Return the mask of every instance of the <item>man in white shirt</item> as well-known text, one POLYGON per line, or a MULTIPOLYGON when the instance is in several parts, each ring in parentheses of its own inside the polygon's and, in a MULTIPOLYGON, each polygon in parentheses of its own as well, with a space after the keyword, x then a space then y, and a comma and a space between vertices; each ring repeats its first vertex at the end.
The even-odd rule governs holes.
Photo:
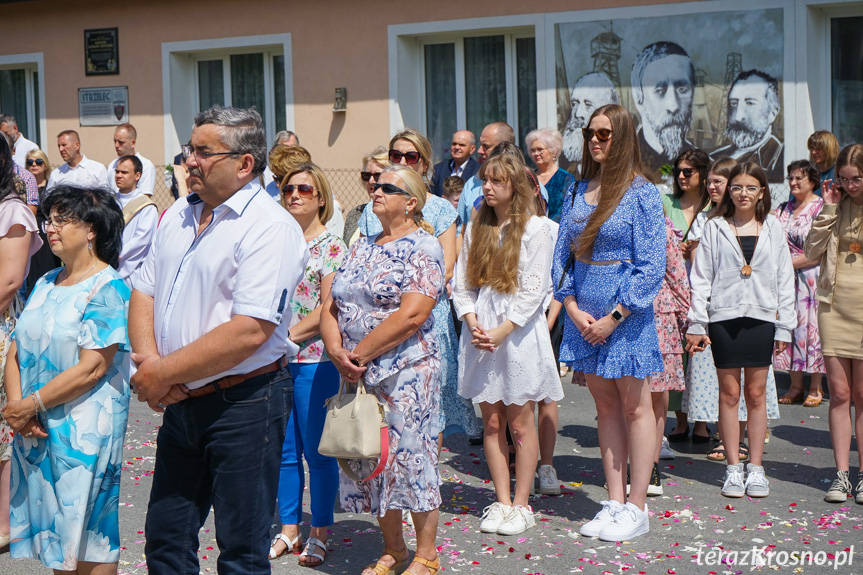
POLYGON ((78 133, 73 130, 65 130, 58 135, 58 150, 65 163, 52 172, 47 185, 46 192, 61 184, 72 186, 108 188, 105 166, 87 158, 80 151, 81 144, 78 133))
POLYGON ((120 158, 129 155, 136 155, 141 162, 143 170, 137 188, 144 194, 152 196, 154 191, 156 172, 154 164, 149 160, 137 153, 135 149, 137 136, 137 132, 133 125, 128 122, 117 127, 115 130, 113 139, 114 145, 118 158, 112 161, 107 168, 107 178, 113 190, 118 191, 114 176, 114 172, 120 158))
POLYGON ((150 249, 153 234, 158 224, 158 210, 154 202, 137 186, 142 176, 142 163, 137 156, 127 155, 117 159, 114 174, 114 184, 118 191, 116 196, 123 213, 125 224, 122 237, 122 249, 120 254, 118 272, 131 288, 133 284, 133 277, 143 262, 150 249))
POLYGON ((17 122, 14 116, 3 114, 0 117, 0 130, 8 135, 11 139, 12 145, 14 148, 13 161, 24 168, 27 155, 31 150, 39 149, 37 145, 25 137, 19 132, 17 122))
POLYGON ((130 305, 129 335, 137 371, 130 381, 140 400, 165 413, 158 436, 158 448, 145 530, 148 571, 154 575, 199 572, 198 558, 188 550, 199 548, 198 532, 213 506, 219 551, 219 572, 269 575, 269 531, 276 497, 287 414, 291 411, 292 389, 290 372, 284 366, 284 356, 296 353, 299 348, 287 338, 291 312, 290 299, 301 279, 309 256, 301 228, 285 209, 277 209, 258 181, 267 161, 265 132, 258 112, 217 106, 197 115, 189 144, 183 150, 189 172, 190 195, 174 203, 163 216, 149 253, 135 280, 130 305))

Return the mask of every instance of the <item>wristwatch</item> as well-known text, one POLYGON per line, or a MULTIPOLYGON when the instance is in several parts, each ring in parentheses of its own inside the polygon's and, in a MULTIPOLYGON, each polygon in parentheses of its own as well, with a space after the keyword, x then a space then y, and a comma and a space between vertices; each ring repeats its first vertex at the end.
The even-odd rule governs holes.
POLYGON ((610 315, 611 315, 612 319, 619 323, 620 322, 624 319, 624 317, 620 311, 616 309, 614 309, 610 315))

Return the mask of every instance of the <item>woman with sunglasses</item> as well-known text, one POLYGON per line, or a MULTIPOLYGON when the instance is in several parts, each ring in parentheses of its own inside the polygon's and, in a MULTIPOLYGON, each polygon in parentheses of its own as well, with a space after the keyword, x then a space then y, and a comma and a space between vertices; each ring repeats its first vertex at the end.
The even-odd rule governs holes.
POLYGON ((382 146, 378 146, 375 150, 363 158, 363 168, 360 173, 361 179, 369 197, 369 202, 361 203, 348 212, 345 218, 345 223, 343 239, 349 247, 360 237, 359 222, 364 210, 373 201, 374 186, 383 170, 391 165, 388 158, 388 150, 382 146))
POLYGON ((567 313, 560 359, 584 374, 597 408, 597 425, 609 498, 593 520, 582 526, 580 534, 608 541, 628 539, 650 531, 645 501, 656 447, 656 424, 652 410, 649 377, 664 370, 655 322, 653 302, 657 296, 666 270, 666 230, 659 190, 644 177, 634 122, 624 107, 609 104, 594 111, 584 132, 584 165, 573 203, 562 221, 554 255, 555 298, 562 302, 567 313), (628 498, 625 491, 627 460, 631 468, 631 488, 628 498))
POLYGON ((341 239, 328 231, 325 225, 334 211, 332 192, 323 171, 315 164, 303 164, 290 170, 282 181, 282 200, 284 206, 302 228, 310 256, 302 279, 295 290, 290 303, 292 313, 288 337, 300 349, 287 359, 293 381, 293 402, 283 446, 278 493, 278 508, 282 527, 270 546, 269 558, 275 559, 287 553, 300 553, 299 565, 316 568, 327 559, 327 528, 334 523, 333 510, 338 490, 338 465, 336 459, 319 455, 318 447, 323 430, 327 399, 338 392, 339 373, 327 356, 320 335, 321 303, 329 297, 332 281, 346 254, 346 247, 341 239), (300 527, 304 486, 303 458, 308 465, 312 517, 310 535, 304 547, 300 527))
POLYGON ((748 411, 749 462, 744 477, 744 469, 736 449, 726 450, 727 464, 722 494, 727 497, 765 497, 769 495, 769 482, 765 475, 762 459, 767 428, 766 389, 769 369, 775 353, 784 352, 796 323, 794 308, 794 275, 784 230, 776 218, 770 214, 770 193, 766 173, 758 164, 750 162, 735 167, 730 174, 728 192, 722 200, 715 217, 707 221, 700 241, 691 275, 692 296, 687 336, 687 351, 691 354, 703 352, 710 345, 719 381, 719 430, 725 446, 736 446, 740 440, 738 414, 741 386, 741 367, 745 376, 744 394, 748 411))
MULTIPOLYGON (((442 245, 445 263, 446 283, 452 278, 457 254, 457 212, 450 202, 427 191, 432 167, 431 145, 427 138, 415 130, 407 129, 394 135, 389 144, 388 158, 391 163, 405 166, 420 175, 426 184, 427 197, 423 209, 423 218, 434 227, 434 235, 442 245)), ((470 436, 480 435, 480 429, 471 403, 458 395, 457 338, 448 298, 442 298, 434 310, 435 330, 442 356, 441 406, 439 428, 439 443, 441 447, 444 435, 460 430, 470 436)), ((363 235, 372 236, 381 229, 368 206, 360 220, 360 228, 363 235)))
MULTIPOLYGON (((41 209, 37 209, 35 214, 37 223, 39 236, 42 240, 42 245, 30 260, 30 269, 25 284, 27 296, 31 292, 39 278, 48 272, 61 265, 61 261, 51 250, 45 233, 42 229, 42 225, 45 220, 45 216, 41 209)), ((35 149, 27 154, 26 167, 36 178, 41 205, 52 168, 47 156, 41 149, 35 149)))
POLYGON ((836 180, 826 180, 821 188, 824 205, 820 214, 816 217, 804 247, 804 256, 811 260, 822 260, 815 293, 818 300, 818 323, 830 394, 829 425, 837 473, 824 499, 828 502, 843 503, 854 493, 856 504, 863 504, 863 471, 858 471, 856 488, 852 488, 850 473, 850 451, 852 436, 856 431, 859 464, 863 470, 863 346, 861 342, 861 319, 863 315, 863 193, 863 145, 853 143, 840 151, 836 164, 836 180), (855 411, 852 425, 851 408, 853 404, 855 411))
MULTIPOLYGON (((435 546, 441 498, 436 444, 440 393, 441 360, 430 314, 444 292, 444 265, 442 248, 431 233, 434 229, 422 216, 427 196, 426 185, 420 175, 402 166, 391 166, 382 173, 374 191, 373 208, 383 230, 378 234, 357 240, 333 281, 331 295, 324 303, 321 315, 321 334, 329 357, 348 383, 363 378, 368 391, 387 406, 386 419, 389 429, 389 457, 382 473, 369 481, 355 482, 340 473, 340 500, 343 509, 350 513, 373 513, 381 527, 385 548, 379 559, 362 570, 362 575, 370 575, 407 572, 416 575, 435 575, 441 569, 435 546), (402 511, 409 511, 416 529, 417 551, 412 561, 402 531, 402 511)), ((365 478, 374 470, 377 460, 348 461, 354 472, 365 478)))

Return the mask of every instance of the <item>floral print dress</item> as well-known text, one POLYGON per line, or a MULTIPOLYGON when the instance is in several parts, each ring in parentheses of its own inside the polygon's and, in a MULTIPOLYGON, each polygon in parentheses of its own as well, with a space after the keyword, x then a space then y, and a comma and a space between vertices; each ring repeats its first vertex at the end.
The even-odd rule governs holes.
MULTIPOLYGON (((808 268, 795 270, 795 275, 797 327, 793 333, 793 341, 784 352, 776 357, 774 363, 776 369, 799 371, 809 373, 825 373, 818 324, 818 303, 815 294, 820 265, 808 268)), ((792 215, 798 204, 794 198, 780 205, 775 214, 785 231, 792 258, 802 256, 805 242, 813 223, 823 206, 823 200, 816 196, 796 217, 792 215)))
MULTIPOLYGON (((389 508, 425 512, 437 509, 441 502, 437 447, 437 431, 440 407, 440 351, 434 330, 435 316, 431 314, 418 330, 406 340, 368 363, 364 378, 368 391, 388 406, 386 420, 389 426, 389 456, 384 472, 372 481, 357 483, 340 473, 340 496, 342 508, 349 513, 374 513, 382 518, 389 508)), ((338 309, 338 323, 344 349, 351 350, 376 327, 400 307, 402 294, 417 293, 439 300, 444 290, 444 264, 442 247, 434 237, 420 229, 380 246, 374 242, 377 236, 359 238, 333 280, 332 297, 338 309)), ((377 460, 355 460, 347 462, 357 474, 367 477, 377 464, 377 460)))
POLYGON ((680 245, 682 236, 668 217, 666 217, 666 267, 665 276, 657 297, 654 301, 654 310, 660 349, 663 358, 664 372, 652 375, 650 379, 651 383, 651 392, 676 391, 683 391, 685 387, 683 334, 686 330, 686 319, 690 304, 690 289, 688 276, 680 245))

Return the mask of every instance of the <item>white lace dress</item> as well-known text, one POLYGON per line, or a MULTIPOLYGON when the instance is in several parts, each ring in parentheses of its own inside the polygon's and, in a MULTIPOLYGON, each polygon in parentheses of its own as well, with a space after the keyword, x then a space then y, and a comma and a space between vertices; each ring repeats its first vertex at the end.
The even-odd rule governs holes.
POLYGON ((518 288, 513 294, 503 294, 488 287, 473 289, 467 286, 465 274, 472 233, 470 225, 465 236, 457 269, 453 301, 460 319, 469 312, 476 313, 479 323, 487 329, 496 327, 508 318, 518 326, 494 352, 480 351, 470 344, 472 334, 465 326, 462 330, 458 356, 459 374, 458 391, 460 395, 479 403, 484 402, 524 405, 528 401, 560 401, 564 396, 552 348, 545 313, 545 301, 550 288, 552 260, 555 241, 553 233, 545 219, 534 216, 529 220, 522 238, 518 269, 518 288))

